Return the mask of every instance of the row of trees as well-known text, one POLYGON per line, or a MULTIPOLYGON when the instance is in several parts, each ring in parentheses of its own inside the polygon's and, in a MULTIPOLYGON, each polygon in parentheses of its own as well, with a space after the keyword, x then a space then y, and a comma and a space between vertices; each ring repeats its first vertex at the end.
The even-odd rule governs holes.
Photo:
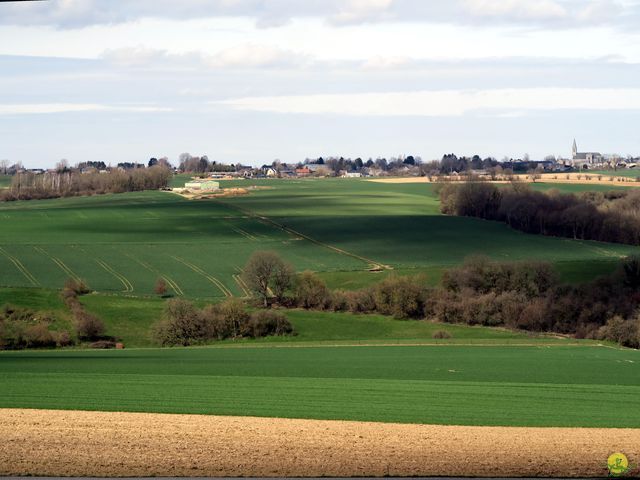
POLYGON ((552 191, 546 193, 531 190, 529 186, 515 183, 510 186, 502 188, 483 182, 468 182, 461 184, 448 184, 440 187, 441 211, 446 214, 475 217, 504 222, 515 229, 530 233, 563 237, 638 245, 640 244, 640 192, 634 190, 603 193, 593 192, 578 194, 569 194, 552 191))
POLYGON ((167 187, 172 176, 172 171, 159 165, 151 168, 128 170, 114 170, 107 172, 98 172, 82 173, 78 171, 59 173, 48 172, 44 174, 24 173, 16 174, 12 179, 11 185, 8 189, 0 190, 0 201, 41 199, 110 193, 119 193, 163 188, 167 187))
POLYGON ((232 172, 236 171, 236 165, 231 164, 217 163, 219 162, 209 160, 208 156, 204 155, 199 157, 197 156, 193 156, 188 153, 182 153, 179 157, 179 163, 178 170, 182 172, 191 173, 224 172, 232 172))
POLYGON ((163 346, 186 346, 205 343, 214 340, 249 338, 258 338, 268 336, 274 336, 289 335, 293 333, 293 327, 282 312, 266 310, 261 310, 249 312, 243 302, 237 299, 230 299, 220 304, 212 305, 199 309, 192 303, 182 299, 171 299, 167 302, 162 320, 154 325, 152 335, 156 342, 163 346))
POLYGON ((575 286, 562 284, 556 272, 550 264, 533 262, 517 263, 496 263, 481 257, 470 258, 460 267, 451 269, 445 273, 440 287, 429 287, 422 277, 389 276, 375 285, 355 291, 330 290, 322 279, 312 272, 288 276, 288 281, 279 284, 278 294, 270 287, 275 286, 274 271, 292 271, 274 252, 255 252, 244 269, 244 278, 265 305, 276 301, 282 306, 359 313, 379 313, 401 319, 427 319, 450 323, 463 323, 471 325, 500 326, 537 332, 552 332, 575 335, 580 338, 608 339, 635 348, 640 347, 640 258, 629 258, 623 261, 615 273, 586 284, 575 286), (264 263, 270 264, 273 268, 264 268, 264 263))

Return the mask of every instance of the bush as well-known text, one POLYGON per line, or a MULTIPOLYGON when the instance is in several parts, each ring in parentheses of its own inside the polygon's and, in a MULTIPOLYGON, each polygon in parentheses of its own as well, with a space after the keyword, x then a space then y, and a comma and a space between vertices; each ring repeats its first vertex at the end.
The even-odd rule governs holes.
POLYGON ((538 298, 530 301, 522 311, 517 321, 516 327, 526 330, 541 332, 549 331, 553 320, 548 311, 546 299, 538 298))
POLYGON ((349 308, 348 292, 341 290, 336 290, 332 292, 330 304, 331 304, 331 309, 337 312, 343 311, 347 311, 349 308))
POLYGON ((446 323, 461 323, 464 321, 463 310, 457 293, 441 289, 435 291, 427 300, 425 304, 425 317, 446 323))
POLYGON ((295 287, 295 301, 298 306, 307 309, 326 309, 331 303, 331 293, 324 282, 317 275, 310 271, 306 271, 299 275, 296 280, 295 287))
POLYGON ((605 326, 601 329, 600 334, 601 338, 613 341, 619 343, 620 345, 632 348, 640 348, 640 322, 637 315, 635 318, 626 320, 619 316, 615 316, 608 320, 605 326))
POLYGON ((550 264, 539 262, 520 262, 500 263, 492 262, 488 257, 474 256, 465 260, 462 266, 446 271, 443 277, 443 287, 448 290, 458 292, 464 289, 468 289, 481 294, 492 292, 498 294, 509 291, 519 292, 530 298, 543 294, 558 284, 557 275, 550 264))
POLYGON ((435 339, 448 339, 452 338, 452 336, 449 332, 442 330, 438 330, 433 333, 432 338, 435 339))
POLYGON ((64 290, 71 292, 78 296, 84 295, 90 293, 90 289, 84 281, 77 279, 69 278, 65 283, 64 290))
POLYGON ((48 328, 48 325, 44 323, 37 323, 37 324, 26 327, 24 331, 24 340, 27 348, 41 348, 56 347, 56 340, 48 328))
POLYGON ((380 313, 393 316, 397 319, 405 319, 412 318, 416 319, 423 318, 424 314, 426 297, 426 290, 423 286, 424 280, 419 277, 406 277, 390 276, 378 284, 374 289, 374 297, 376 308, 380 313))
POLYGON ((105 325, 99 318, 83 310, 75 312, 75 317, 74 321, 77 334, 81 340, 98 340, 105 334, 105 325))
POLYGON ((227 300, 218 306, 218 311, 222 320, 230 333, 229 337, 234 338, 242 336, 243 332, 249 320, 250 316, 246 311, 245 306, 240 300, 232 298, 227 300))
POLYGON ((375 311, 376 306, 374 292, 370 289, 364 289, 356 291, 350 292, 345 292, 348 310, 353 313, 367 313, 375 311))
POLYGON ((171 346, 178 345, 187 346, 201 341, 206 338, 207 328, 202 316, 192 303, 181 299, 171 299, 166 302, 164 313, 164 319, 153 326, 153 336, 156 341, 164 346, 171 346))
POLYGON ((72 345, 74 343, 69 332, 65 330, 66 331, 63 331, 55 332, 54 336, 56 343, 57 347, 64 347, 72 345))
POLYGON ((262 310, 252 313, 250 318, 243 330, 243 335, 252 338, 256 338, 270 336, 282 336, 291 334, 293 331, 293 327, 284 314, 276 311, 271 311, 262 310))
POLYGON ((115 342, 111 340, 99 340, 101 341, 97 341, 90 344, 89 347, 95 349, 112 349, 116 348, 116 342, 115 342))

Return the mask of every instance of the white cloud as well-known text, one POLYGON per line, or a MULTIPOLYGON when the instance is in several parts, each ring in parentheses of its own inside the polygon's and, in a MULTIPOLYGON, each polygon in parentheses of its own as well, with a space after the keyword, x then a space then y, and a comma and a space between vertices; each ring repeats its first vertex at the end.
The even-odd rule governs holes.
POLYGON ((395 0, 346 0, 338 12, 330 17, 331 23, 338 24, 353 24, 371 21, 379 21, 389 17, 389 10, 392 6, 395 0))
POLYGON ((550 21, 565 20, 569 26, 579 26, 585 21, 602 24, 627 16, 626 25, 633 25, 638 18, 638 3, 634 0, 354 0, 181 0, 177 2, 173 0, 52 0, 44 2, 26 2, 4 3, 0 11, 0 23, 8 25, 47 25, 62 28, 82 28, 93 25, 109 25, 153 18, 178 20, 229 17, 243 17, 252 19, 257 27, 279 27, 287 24, 293 19, 310 18, 323 19, 334 25, 356 24, 370 22, 398 21, 403 22, 439 22, 461 24, 492 20, 502 23, 545 25, 550 21))
POLYGON ((362 64, 362 68, 370 70, 380 70, 393 69, 411 66, 415 66, 420 62, 405 56, 375 56, 365 60, 362 64))
POLYGON ((59 113, 82 112, 125 112, 138 113, 161 112, 171 111, 171 109, 162 107, 150 106, 112 105, 106 105, 90 103, 45 103, 41 104, 0 104, 0 115, 44 114, 59 113))
POLYGON ((206 62, 209 66, 222 68, 226 67, 247 68, 276 67, 282 67, 299 66, 309 61, 309 57, 292 51, 266 45, 256 44, 243 44, 223 50, 207 58, 206 62))
POLYGON ((536 20, 563 19, 567 17, 568 13, 567 9, 559 2, 552 0, 465 0, 465 5, 471 14, 482 17, 497 17, 510 18, 516 20, 536 20))
POLYGON ((524 88, 518 89, 468 90, 450 90, 382 93, 342 94, 252 97, 213 102, 211 104, 229 107, 237 110, 279 113, 310 114, 326 114, 368 116, 460 116, 471 113, 493 114, 502 116, 524 111, 591 110, 613 111, 618 110, 640 110, 640 89, 585 89, 563 88, 524 88))

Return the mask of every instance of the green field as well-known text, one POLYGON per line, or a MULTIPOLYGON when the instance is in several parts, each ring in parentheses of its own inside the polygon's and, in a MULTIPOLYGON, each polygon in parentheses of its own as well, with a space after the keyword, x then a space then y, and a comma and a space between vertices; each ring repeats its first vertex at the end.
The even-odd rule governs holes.
POLYGON ((0 174, 0 189, 3 188, 10 186, 12 178, 11 176, 3 175, 0 174))
MULTIPOLYGON (((539 342, 552 343, 567 343, 573 340, 542 335, 535 335, 498 328, 475 327, 418 321, 399 321, 380 315, 354 315, 346 313, 323 312, 299 310, 286 310, 285 313, 295 329, 297 335, 285 337, 269 337, 258 339, 229 340, 218 344, 258 344, 268 346, 275 343, 298 344, 302 345, 367 344, 466 343, 496 343, 503 344, 539 342), (452 338, 444 340, 432 340, 435 331, 447 331, 452 338)), ((150 334, 152 325, 162 317, 164 300, 156 298, 142 298, 97 294, 82 297, 82 302, 88 310, 100 316, 106 324, 107 332, 116 336, 128 347, 154 347, 150 334)), ((6 288, 0 290, 0 305, 9 304, 50 313, 56 320, 51 327, 56 330, 73 330, 70 313, 57 293, 49 290, 6 288)))
MULTIPOLYGON (((353 289, 372 284, 391 274, 423 274, 426 283, 437 285, 444 270, 473 254, 483 254, 497 260, 539 259, 554 262, 565 281, 580 283, 613 271, 621 256, 639 252, 636 247, 527 235, 495 222, 440 215, 436 187, 425 184, 383 184, 355 179, 223 181, 223 186, 256 186, 248 196, 192 201, 164 191, 0 204, 0 305, 9 303, 53 314, 53 329, 72 329, 71 316, 57 292, 69 277, 83 278, 96 292, 80 298, 87 310, 103 318, 109 334, 126 343, 125 351, 95 351, 81 350, 0 352, 0 407, 50 408, 246 415, 475 425, 640 426, 640 359, 637 352, 586 341, 489 328, 394 320, 384 316, 287 310, 297 336, 220 342, 214 347, 160 350, 151 348, 150 326, 161 317, 165 302, 152 294, 157 278, 166 278, 171 295, 192 298, 198 305, 245 293, 237 276, 252 251, 274 249, 299 270, 313 269, 333 288, 353 289), (432 340, 436 330, 448 331, 452 339, 432 340), (369 271, 374 264, 383 268, 379 273, 369 271)), ((577 191, 575 186, 537 184, 533 188, 577 191)))
POLYGON ((255 185, 261 188, 245 196, 214 200, 190 201, 168 192, 149 192, 41 201, 4 203, 0 205, 0 286, 60 289, 69 276, 84 279, 93 290, 105 293, 140 296, 151 295, 157 278, 165 278, 173 295, 211 299, 246 295, 237 279, 240 270, 252 252, 261 249, 276 250, 299 270, 309 269, 319 272, 333 287, 354 288, 375 282, 385 275, 367 272, 373 263, 403 273, 425 272, 430 282, 437 282, 444 268, 460 263, 467 255, 484 254, 498 260, 540 259, 555 262, 562 271, 570 271, 569 280, 589 278, 612 269, 616 259, 639 250, 635 247, 527 235, 496 222, 440 215, 437 195, 432 184, 383 184, 357 180, 304 180, 223 181, 223 186, 255 185))
POLYGON ((215 414, 442 424, 544 426, 640 427, 640 352, 602 347, 540 346, 452 346, 264 348, 202 348, 153 350, 34 352, 0 352, 0 407, 12 407, 215 414))

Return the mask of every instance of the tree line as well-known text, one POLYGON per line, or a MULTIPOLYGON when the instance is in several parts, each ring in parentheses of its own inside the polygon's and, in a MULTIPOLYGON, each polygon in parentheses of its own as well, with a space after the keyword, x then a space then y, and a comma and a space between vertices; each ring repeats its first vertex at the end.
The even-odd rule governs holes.
POLYGON ((501 188, 485 182, 468 182, 461 184, 444 184, 440 189, 441 211, 446 214, 481 218, 503 222, 515 229, 528 233, 588 240, 636 245, 640 245, 640 192, 633 190, 625 191, 570 193, 561 193, 556 190, 545 192, 533 191, 529 186, 517 183, 501 188))
POLYGON ((0 201, 43 199, 111 193, 119 193, 166 188, 172 176, 171 170, 161 166, 155 166, 150 168, 126 170, 114 170, 101 172, 95 171, 84 173, 79 171, 57 172, 48 172, 43 174, 25 173, 19 173, 13 176, 10 188, 0 190, 0 201))
POLYGON ((470 325, 499 326, 535 332, 550 332, 572 335, 578 338, 608 339, 633 348, 640 348, 640 257, 630 257, 621 262, 615 273, 582 285, 567 285, 560 282, 558 274, 549 263, 525 262, 496 263, 482 257, 469 258, 459 267, 447 270, 439 287, 429 287, 421 276, 390 276, 373 286, 354 291, 331 290, 317 274, 308 271, 297 274, 275 252, 255 252, 248 261, 243 274, 245 281, 264 306, 274 303, 285 307, 361 313, 378 313, 400 319, 430 320, 448 323, 462 323, 470 325))

